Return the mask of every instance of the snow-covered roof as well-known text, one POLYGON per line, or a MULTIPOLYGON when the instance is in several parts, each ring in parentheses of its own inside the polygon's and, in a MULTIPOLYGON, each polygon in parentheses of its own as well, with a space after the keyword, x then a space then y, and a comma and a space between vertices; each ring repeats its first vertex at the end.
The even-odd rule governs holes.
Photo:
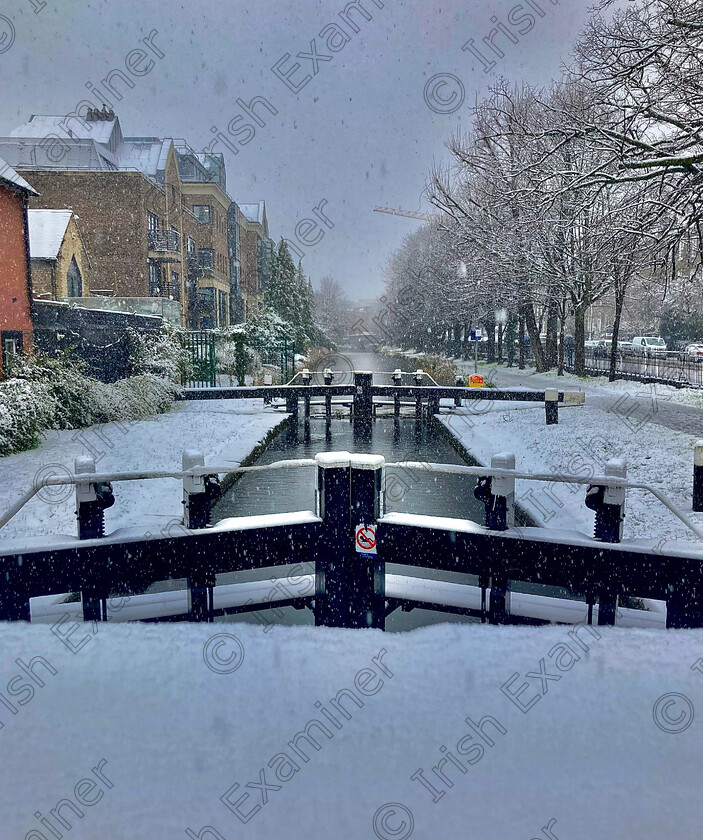
POLYGON ((69 223, 73 214, 72 210, 68 209, 57 210, 53 209, 30 209, 28 213, 29 229, 30 255, 31 259, 56 259, 61 246, 69 223))
POLYGON ((38 193, 30 186, 28 182, 17 173, 14 168, 1 157, 0 158, 0 182, 4 182, 9 183, 33 195, 38 195, 38 193))
POLYGON ((51 135, 64 138, 81 139, 89 139, 106 146, 110 146, 115 132, 117 143, 122 139, 118 117, 108 120, 86 120, 84 115, 72 118, 64 115, 33 115, 28 122, 12 130, 9 136, 20 138, 38 138, 43 139, 51 135))
POLYGON ((92 140, 75 140, 63 146, 55 145, 47 145, 43 139, 30 138, 0 137, 0 154, 15 167, 31 169, 111 171, 118 169, 118 159, 104 146, 92 140))
POLYGON ((152 178, 156 177, 157 173, 165 170, 170 145, 172 141, 168 139, 128 137, 117 148, 120 169, 137 169, 152 178))
POLYGON ((265 202, 262 200, 255 204, 239 204, 239 209, 248 220, 255 223, 264 224, 265 208, 265 202))

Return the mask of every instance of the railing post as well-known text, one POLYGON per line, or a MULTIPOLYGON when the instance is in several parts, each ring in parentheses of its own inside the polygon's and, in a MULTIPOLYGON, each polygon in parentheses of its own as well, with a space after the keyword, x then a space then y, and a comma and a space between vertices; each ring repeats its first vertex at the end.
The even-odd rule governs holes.
MULTIPOLYGON (((220 494, 219 477, 214 475, 189 476, 183 477, 184 515, 184 525, 190 529, 204 528, 210 523, 212 503, 220 494)), ((213 618, 213 588, 216 582, 215 575, 209 572, 207 565, 207 558, 199 558, 199 568, 189 576, 188 581, 190 604, 189 620, 197 622, 211 622, 213 618)), ((182 455, 183 472, 198 466, 204 466, 204 455, 195 451, 184 451, 182 455)))
POLYGON ((372 391, 373 374, 371 372, 355 371, 354 376, 355 388, 353 408, 354 414, 354 422, 359 421, 370 424, 372 419, 372 406, 373 402, 372 391))
MULTIPOLYGON (((455 382, 455 387, 459 388, 463 388, 465 384, 463 376, 457 376, 455 382)), ((455 407, 462 407, 462 399, 460 395, 456 395, 454 399, 454 403, 455 407)))
POLYGON ((87 480, 76 483, 76 494, 78 533, 79 539, 96 539, 104 536, 104 511, 115 503, 111 482, 91 482, 89 476, 95 474, 95 459, 89 456, 78 456, 75 460, 75 473, 77 477, 85 475, 87 480))
MULTIPOLYGON (((396 391, 394 394, 394 417, 400 417, 400 394, 396 391)), ((401 386, 402 382, 402 373, 400 369, 396 369, 392 375, 393 383, 396 387, 401 386)))
POLYGON ((297 423, 298 419, 298 397, 297 392, 293 390, 294 386, 289 386, 291 389, 286 394, 286 411, 292 414, 295 422, 297 423))
POLYGON ((558 389, 545 389, 545 403, 546 425, 553 425, 558 424, 558 389))
MULTIPOLYGON (((326 420, 331 420, 332 393, 325 393, 325 408, 326 420)), ((328 368, 326 368, 323 373, 324 383, 325 386, 331 386, 333 379, 333 372, 328 368)))
MULTIPOLYGON (((586 493, 586 506, 595 512, 594 539, 605 542, 618 543, 622 541, 626 491, 626 487, 611 487, 603 485, 588 485, 586 493)), ((611 626, 615 624, 618 602, 617 588, 614 581, 600 589, 599 597, 598 625, 611 626)), ((625 459, 611 459, 606 463, 605 470, 606 477, 627 479, 627 465, 625 459)))
POLYGON ((385 460, 382 456, 351 454, 351 488, 352 534, 354 542, 350 577, 347 583, 349 604, 349 627, 360 628, 369 627, 385 630, 385 563, 379 559, 376 539, 377 521, 383 514, 383 492, 385 460))
MULTIPOLYGON (((515 479, 511 477, 500 477, 480 476, 474 491, 475 498, 483 503, 485 507, 485 527, 491 530, 504 531, 513 526, 514 522, 514 503, 515 479)), ((515 455, 511 453, 499 453, 491 457, 491 468, 509 470, 515 470, 515 455)))
MULTIPOLYGON (((264 386, 268 387, 272 386, 272 375, 268 374, 264 376, 264 386)), ((270 393, 265 393, 263 401, 265 405, 271 404, 272 398, 270 393)))
POLYGON ((344 604, 345 588, 349 579, 349 561, 352 550, 350 533, 351 525, 351 504, 350 453, 346 452, 319 453, 316 457, 317 469, 316 503, 317 515, 323 520, 323 533, 316 562, 315 624, 319 626, 348 627, 348 615, 344 604))
MULTIPOLYGON (((301 377, 303 385, 307 387, 311 385, 312 375, 309 369, 305 368, 302 372, 301 377)), ((310 394, 306 392, 304 394, 304 417, 310 417, 310 394)))
POLYGON ((692 510, 695 512, 703 512, 703 440, 698 440, 694 446, 693 486, 693 493, 692 510))
MULTIPOLYGON (((417 394, 415 402, 415 414, 416 420, 421 420, 422 416, 422 398, 421 394, 417 394)), ((416 387, 422 387, 424 379, 424 372, 419 368, 415 373, 414 378, 416 387)))

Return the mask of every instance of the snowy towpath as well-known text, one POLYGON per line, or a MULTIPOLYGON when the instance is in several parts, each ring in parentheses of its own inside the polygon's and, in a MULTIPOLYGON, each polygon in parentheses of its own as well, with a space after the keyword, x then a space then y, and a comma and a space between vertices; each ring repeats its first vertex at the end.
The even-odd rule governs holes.
MULTIPOLYGON (((558 426, 546 426, 544 404, 497 402, 477 402, 440 417, 441 421, 480 463, 488 464, 492 455, 502 451, 515 452, 517 469, 534 472, 583 476, 602 475, 608 459, 623 457, 628 461, 628 479, 654 486, 665 495, 699 527, 703 526, 703 514, 692 514, 693 443, 703 436, 703 410, 673 403, 668 392, 638 383, 617 383, 619 389, 586 384, 576 378, 536 377, 522 372, 483 367, 482 372, 486 377, 492 370, 492 377, 498 386, 573 389, 579 386, 586 391, 586 405, 560 408, 558 426), (679 423, 685 430, 669 428, 679 423)), ((532 515, 539 525, 580 531, 590 535, 593 530, 593 514, 584 504, 584 486, 517 481, 516 501, 532 515)), ((628 492, 624 536, 656 540, 695 540, 694 535, 650 493, 637 490, 628 492)))
MULTIPOLYGON (((650 384, 621 380, 609 384, 604 378, 579 378, 568 374, 560 378, 553 374, 541 375, 527 370, 523 371, 501 367, 482 368, 479 372, 487 375, 486 371, 490 369, 492 378, 498 387, 537 389, 553 388, 583 390, 588 394, 588 404, 606 413, 613 413, 632 417, 635 424, 643 421, 699 437, 703 437, 703 391, 689 388, 678 389, 658 384, 650 384)), ((460 367, 467 372, 473 372, 473 364, 460 362, 460 367)))
MULTIPOLYGON (((193 449, 204 453, 206 464, 235 465, 248 455, 267 433, 283 421, 285 415, 262 407, 261 400, 224 400, 177 403, 171 412, 143 421, 112 423, 78 430, 49 432, 39 449, 0 458, 0 511, 4 512, 38 479, 73 474, 75 456, 93 455, 98 471, 163 470, 181 470, 183 449, 193 449)), ((116 504, 106 511, 106 531, 136 526, 156 533, 182 517, 182 485, 168 478, 146 481, 114 484, 116 504)), ((50 534, 75 535, 75 490, 71 487, 44 489, 0 531, 0 541, 23 540, 28 537, 50 534)))

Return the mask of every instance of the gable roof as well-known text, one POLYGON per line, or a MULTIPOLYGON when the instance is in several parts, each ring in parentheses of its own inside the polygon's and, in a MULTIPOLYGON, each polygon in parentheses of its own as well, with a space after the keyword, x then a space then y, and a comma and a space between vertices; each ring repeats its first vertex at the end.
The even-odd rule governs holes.
POLYGON ((73 211, 69 209, 56 210, 52 209, 30 209, 28 213, 29 229, 30 259, 56 259, 64 239, 68 225, 73 215, 73 211))
POLYGON ((68 115, 32 115, 28 122, 12 130, 9 136, 19 138, 36 138, 43 139, 50 136, 57 136, 61 138, 92 140, 105 146, 114 152, 122 139, 122 133, 118 118, 93 120, 86 119, 85 115, 81 117, 68 115))
POLYGON ((9 183, 31 195, 38 195, 38 193, 30 186, 28 182, 17 173, 14 168, 0 156, 0 182, 4 182, 9 183))

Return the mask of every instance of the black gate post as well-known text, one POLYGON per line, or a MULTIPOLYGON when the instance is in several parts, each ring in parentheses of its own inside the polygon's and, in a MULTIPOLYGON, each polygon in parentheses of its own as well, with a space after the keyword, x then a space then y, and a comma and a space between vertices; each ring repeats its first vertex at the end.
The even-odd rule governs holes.
MULTIPOLYGON (((461 376, 457 376, 455 382, 455 387, 459 388, 463 388, 465 383, 464 382, 464 378, 461 376)), ((454 403, 455 407, 462 407, 462 399, 460 395, 456 395, 454 399, 454 403)))
POLYGON ((317 471, 316 506, 318 515, 323 521, 323 533, 316 562, 316 589, 314 614, 316 626, 349 627, 348 614, 345 609, 344 597, 349 578, 349 562, 352 551, 351 538, 351 502, 350 453, 344 452, 319 453, 316 457, 317 471))
MULTIPOLYGON (((622 540, 626 492, 625 487, 611 487, 604 485, 589 485, 586 494, 586 506, 595 511, 594 538, 603 542, 618 543, 622 540)), ((615 579, 611 585, 602 589, 599 593, 598 625, 611 626, 615 625, 618 608, 618 590, 615 579)), ((605 466, 605 477, 627 479, 627 465, 625 459, 610 459, 605 466)), ((617 570, 612 569, 612 576, 617 577, 617 570)))
POLYGON ((693 495, 692 510, 695 512, 703 512, 703 440, 698 440, 694 446, 693 488, 693 495))
POLYGON ((104 536, 104 511, 115 503, 111 482, 91 482, 88 477, 95 474, 95 459, 89 456, 78 456, 75 460, 74 468, 76 477, 85 476, 85 480, 76 483, 76 511, 79 539, 96 539, 104 536))
MULTIPOLYGON (((420 393, 416 397, 415 414, 416 420, 421 420, 422 416, 422 397, 420 393)), ((423 385, 424 373, 421 369, 418 369, 414 375, 415 383, 416 387, 421 387, 423 385)))
MULTIPOLYGON (((302 372, 301 378, 304 386, 311 386, 312 376, 309 369, 305 368, 302 372)), ((310 395, 308 392, 304 392, 304 416, 308 419, 310 416, 310 395)))
POLYGON ((545 389, 545 403, 546 425, 551 425, 558 424, 558 389, 545 389))
POLYGON ((385 629, 385 563, 379 559, 376 539, 377 521, 383 513, 383 499, 382 494, 385 461, 384 456, 351 454, 351 516, 354 542, 351 565, 353 572, 348 582, 349 614, 349 627, 361 628, 366 627, 385 629))
POLYGON ((370 424, 372 419, 372 389, 373 373, 364 371, 354 371, 354 378, 355 388, 353 409, 354 415, 354 422, 358 421, 370 424))
POLYGON ((293 386, 288 386, 292 389, 286 393, 286 411, 292 414, 295 422, 297 423, 298 419, 298 396, 296 391, 292 390, 293 386))
MULTIPOLYGON (((394 393, 394 417, 400 417, 400 394, 397 390, 394 393)), ((400 369, 396 369, 392 375, 393 384, 398 388, 402 383, 402 374, 400 369)))

